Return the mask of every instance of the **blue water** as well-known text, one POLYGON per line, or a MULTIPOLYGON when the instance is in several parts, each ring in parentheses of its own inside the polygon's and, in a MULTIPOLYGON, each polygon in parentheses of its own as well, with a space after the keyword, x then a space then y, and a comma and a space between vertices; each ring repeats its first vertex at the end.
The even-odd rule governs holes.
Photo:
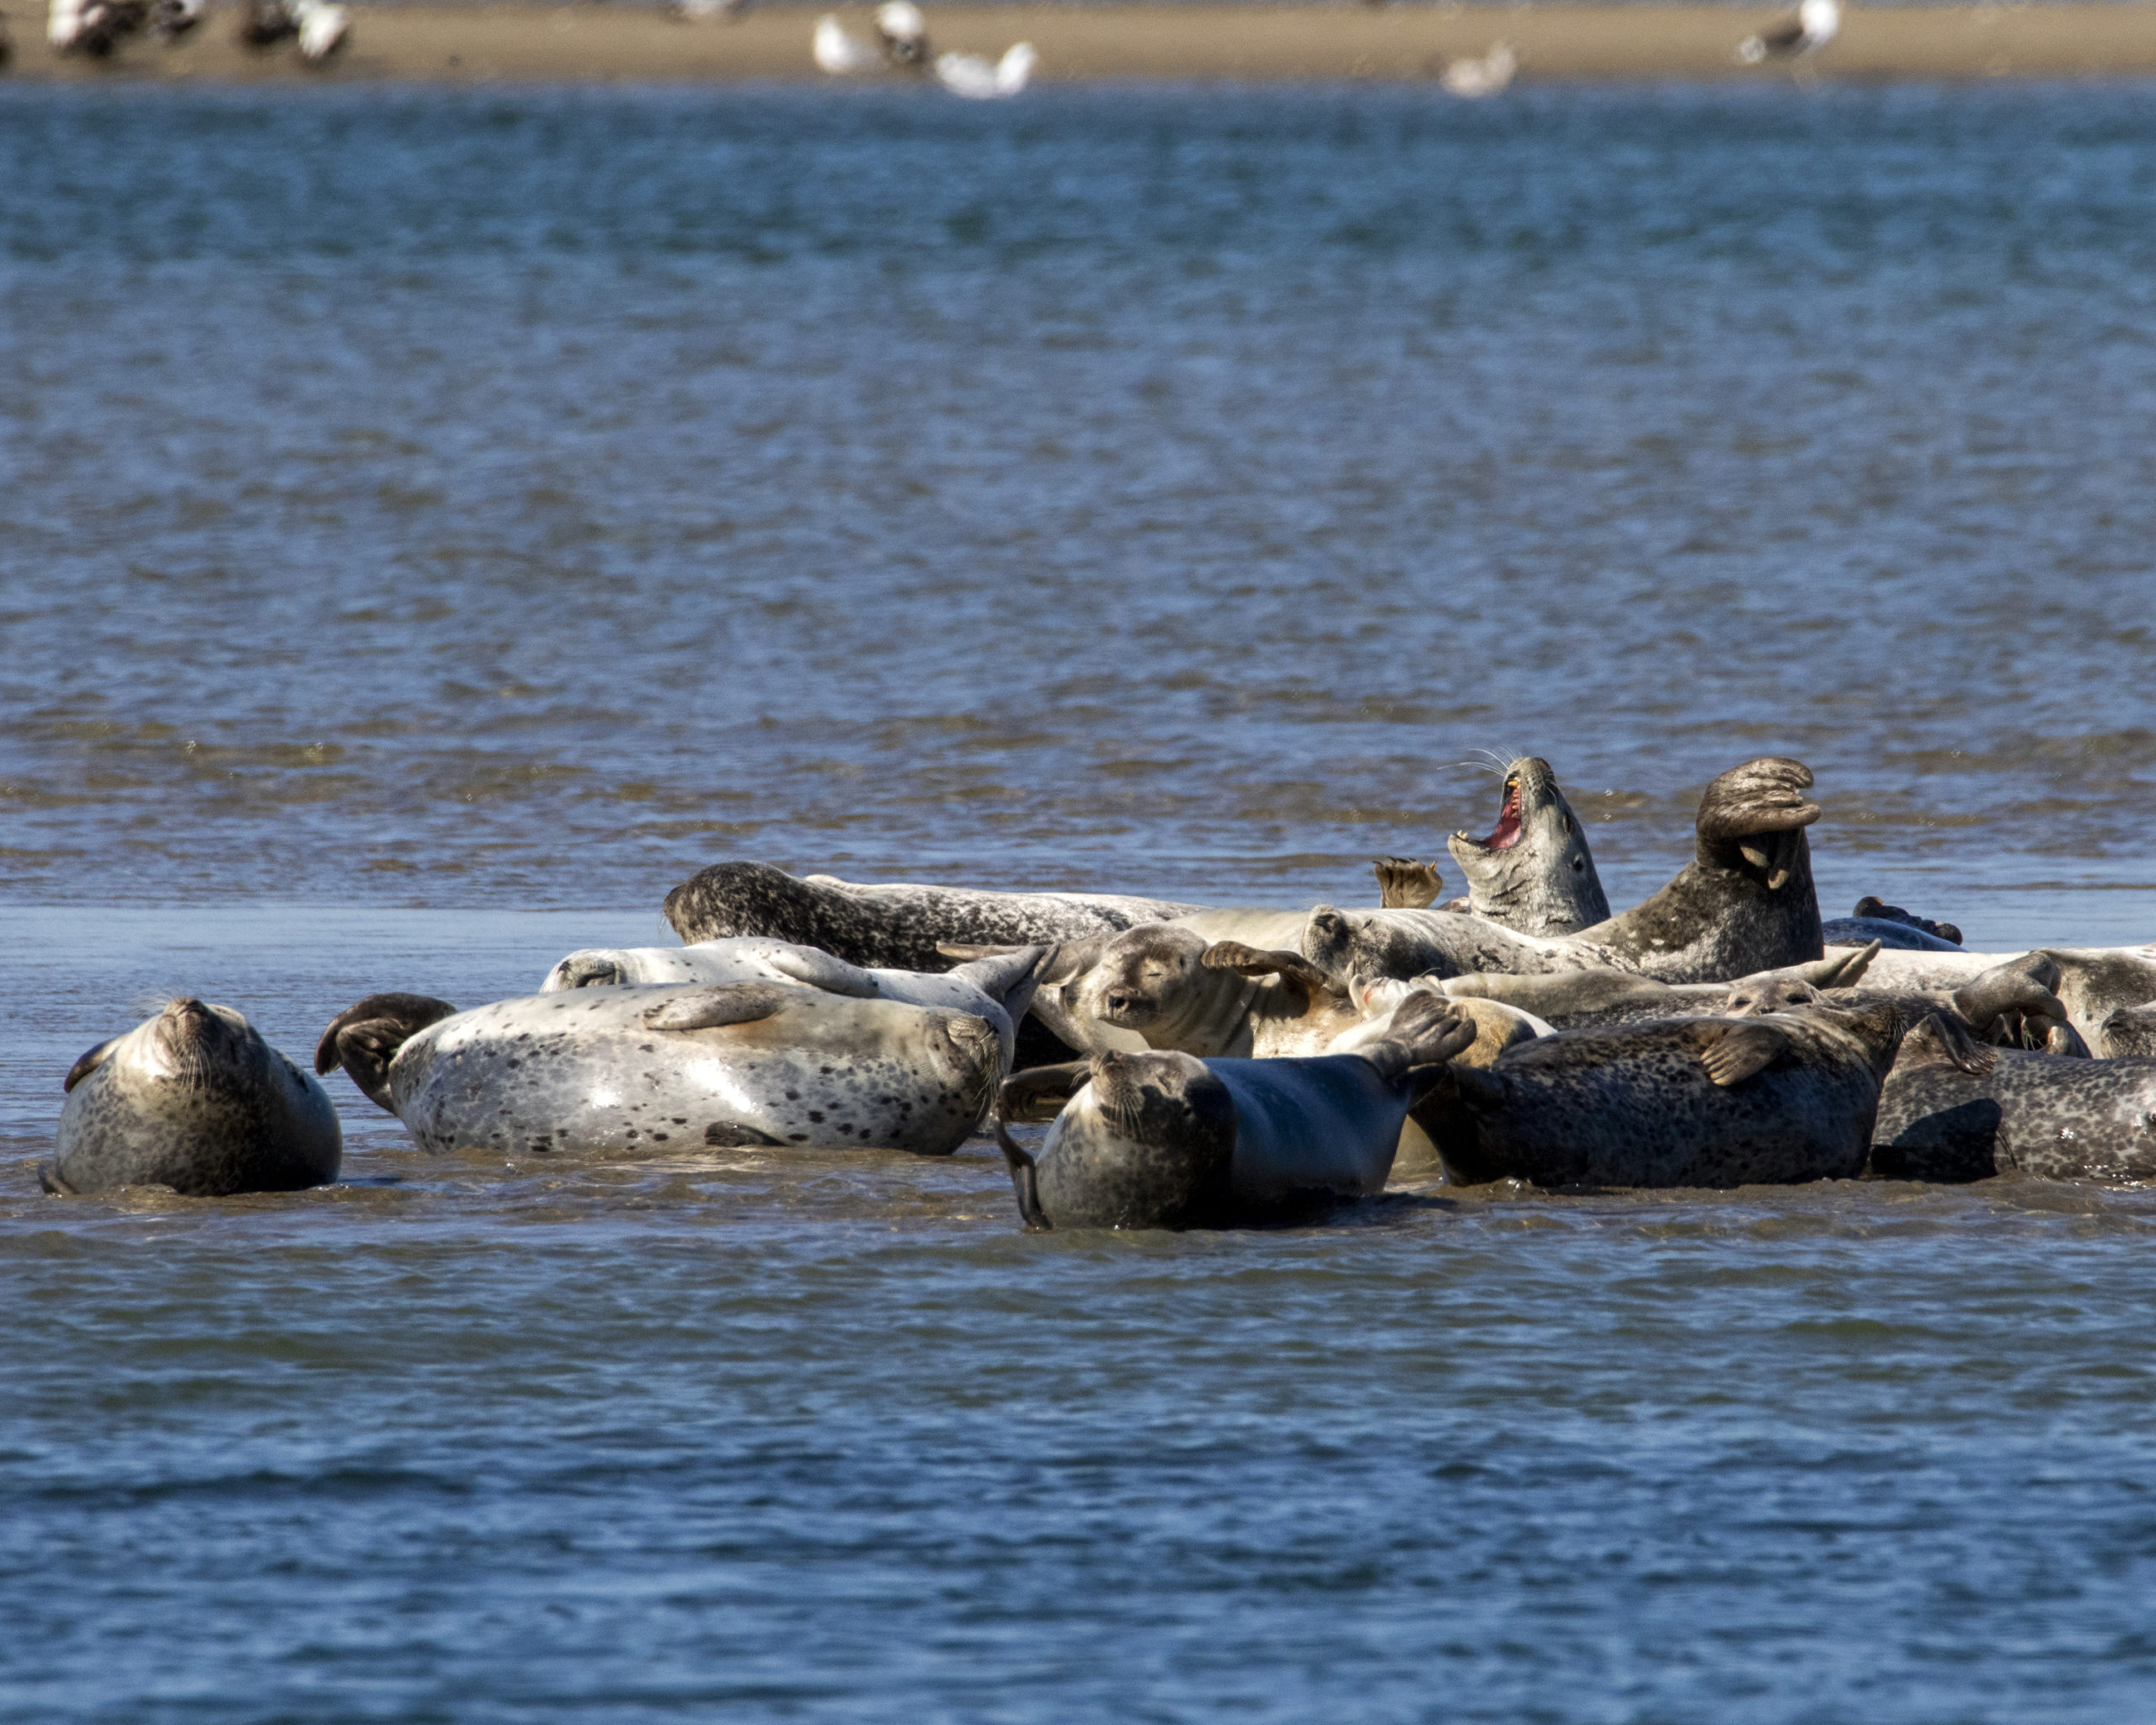
POLYGON ((1494 819, 1482 749, 1553 760, 1620 905, 1674 872, 1701 783, 1752 753, 1795 753, 1819 773, 1816 860, 1829 911, 1877 890, 2001 948, 2156 935, 2148 660, 2156 617, 2156 110, 2142 88, 1545 92, 1473 107, 1406 90, 1054 91, 981 109, 889 92, 0 91, 0 1162, 1 1718, 109 1720, 1198 1719, 2114 1722, 2156 1717, 2148 1194, 2029 1181, 1565 1199, 1416 1183, 1323 1227, 1209 1236, 1023 1236, 988 1145, 937 1164, 874 1155, 514 1163, 424 1156, 340 1078, 346 1183, 290 1197, 47 1200, 34 1183, 72 1059, 183 988, 238 1005, 296 1057, 360 994, 411 987, 466 1004, 526 990, 572 946, 659 938, 663 892, 709 861, 1283 904, 1368 900, 1368 862, 1494 819))

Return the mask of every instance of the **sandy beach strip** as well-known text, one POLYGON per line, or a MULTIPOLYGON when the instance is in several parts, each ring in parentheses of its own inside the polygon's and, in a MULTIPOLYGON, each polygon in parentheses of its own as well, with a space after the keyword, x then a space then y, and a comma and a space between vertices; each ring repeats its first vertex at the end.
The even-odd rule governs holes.
MULTIPOLYGON (((1344 4, 1320 7, 928 7, 935 46, 995 53, 1022 38, 1038 45, 1040 80, 1293 81, 1432 79, 1453 57, 1481 54, 1500 38, 1514 46, 1523 81, 1789 79, 1791 67, 1742 68, 1733 61, 1735 43, 1775 11, 1732 7, 1537 5, 1376 8, 1344 4)), ((303 67, 290 46, 257 53, 236 42, 233 11, 220 10, 178 46, 134 40, 105 63, 58 57, 45 45, 39 17, 16 10, 11 80, 158 78, 208 82, 421 80, 457 83, 601 82, 699 83, 821 79, 808 56, 814 8, 762 8, 734 22, 685 23, 654 7, 355 7, 351 45, 325 69, 303 67)), ((2156 76, 2156 3, 1913 8, 1850 12, 1839 39, 1794 73, 1822 80, 1960 80, 2002 77, 2078 77, 2156 76)), ((865 35, 867 9, 855 5, 841 14, 865 35)))

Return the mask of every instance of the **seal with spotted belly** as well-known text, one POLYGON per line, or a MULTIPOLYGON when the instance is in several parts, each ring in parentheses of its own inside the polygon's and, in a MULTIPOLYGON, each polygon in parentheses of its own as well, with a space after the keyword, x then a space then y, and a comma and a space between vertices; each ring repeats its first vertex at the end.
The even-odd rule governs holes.
POLYGON ((318 1081, 266 1043, 241 1012, 184 996, 132 1030, 87 1052, 67 1075, 54 1167, 39 1170, 41 1182, 51 1193, 87 1194, 125 1186, 162 1185, 186 1196, 216 1197, 248 1192, 297 1190, 334 1181, 341 1164, 341 1130, 328 1097, 318 1081))
POLYGON ((1422 994, 1402 1004, 1386 1038, 1352 1054, 1306 1059, 1203 1060, 1177 1052, 1097 1055, 1089 1062, 1020 1074, 1003 1087, 1003 1118, 1040 1118, 1043 1103, 1061 1103, 1041 1155, 1035 1159, 997 1128, 1027 1229, 1058 1228, 1182 1228, 1234 1226, 1281 1219, 1383 1190, 1412 1100, 1475 1036, 1475 1025, 1435 994, 1422 994))
POLYGON ((723 1145, 837 1150, 888 1148, 932 1156, 952 1153, 984 1119, 1003 1069, 996 1028, 975 1015, 766 983, 590 988, 547 993, 459 1012, 445 1002, 409 994, 368 996, 331 1023, 317 1053, 318 1071, 344 1066, 366 1095, 400 1119, 423 1148, 437 1151, 473 1149, 525 1154, 622 1147, 668 1150, 723 1145))
POLYGON ((1812 1006, 1762 1018, 1674 1018, 1643 1025, 1557 1033, 1509 1048, 1486 1071, 1449 1065, 1413 1113, 1456 1182, 1470 1184, 1514 1178, 1546 1187, 1717 1187, 1856 1178, 1864 1169, 1883 1081, 1902 1036, 1900 1020, 1890 1003, 1854 1012, 1812 1006))

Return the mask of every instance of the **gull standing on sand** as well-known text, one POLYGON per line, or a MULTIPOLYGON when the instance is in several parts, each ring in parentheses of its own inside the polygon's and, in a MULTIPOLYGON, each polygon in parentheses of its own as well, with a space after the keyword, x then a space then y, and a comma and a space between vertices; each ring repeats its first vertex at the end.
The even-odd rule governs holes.
POLYGON ((836 76, 857 75, 874 69, 882 62, 878 52, 847 33, 835 14, 826 13, 818 20, 812 40, 812 52, 815 65, 825 72, 836 76))
POLYGON ((947 51, 935 61, 935 73, 947 91, 968 99, 992 99, 1014 97, 1023 90, 1038 61, 1038 52, 1029 42, 1021 41, 1010 47, 997 62, 990 62, 984 56, 947 51))
POLYGON ((924 69, 928 59, 929 49, 924 15, 913 0, 885 0, 875 11, 876 27, 887 59, 894 66, 910 69, 924 69))
POLYGON ((1838 34, 1842 15, 1841 0, 1803 0, 1796 12, 1783 18, 1765 30, 1745 39, 1737 49, 1737 60, 1745 65, 1756 65, 1770 57, 1787 58, 1807 56, 1827 45, 1838 34))
POLYGON ((1440 76, 1440 84, 1448 93, 1463 99, 1478 99, 1498 93, 1508 86, 1517 69, 1517 57, 1508 42, 1498 40, 1483 58, 1457 58, 1448 64, 1440 76))

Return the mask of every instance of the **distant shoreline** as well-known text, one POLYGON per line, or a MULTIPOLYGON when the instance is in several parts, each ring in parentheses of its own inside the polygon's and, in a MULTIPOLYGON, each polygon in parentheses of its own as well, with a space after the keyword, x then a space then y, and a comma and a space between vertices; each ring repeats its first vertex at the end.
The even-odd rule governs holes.
MULTIPOLYGON (((995 53, 1022 37, 1039 48, 1041 81, 1420 81, 1433 78, 1453 57, 1481 54, 1501 38, 1517 50, 1521 81, 1788 81, 1791 67, 1744 68, 1733 61, 1735 43, 1776 8, 1722 5, 1237 6, 942 7, 927 7, 935 46, 995 53)), ((257 55, 236 43, 232 12, 221 8, 176 48, 136 40, 106 64, 56 57, 43 40, 42 9, 14 8, 15 59, 0 82, 142 80, 202 83, 422 81, 454 83, 826 82, 808 57, 813 6, 758 10, 737 23, 684 24, 659 10, 595 7, 360 5, 350 49, 327 69, 303 68, 290 47, 257 55)), ((1824 82, 1950 81, 2000 77, 2136 77, 2156 76, 2156 3, 1910 8, 1853 12, 1838 40, 1796 72, 1824 82)))

